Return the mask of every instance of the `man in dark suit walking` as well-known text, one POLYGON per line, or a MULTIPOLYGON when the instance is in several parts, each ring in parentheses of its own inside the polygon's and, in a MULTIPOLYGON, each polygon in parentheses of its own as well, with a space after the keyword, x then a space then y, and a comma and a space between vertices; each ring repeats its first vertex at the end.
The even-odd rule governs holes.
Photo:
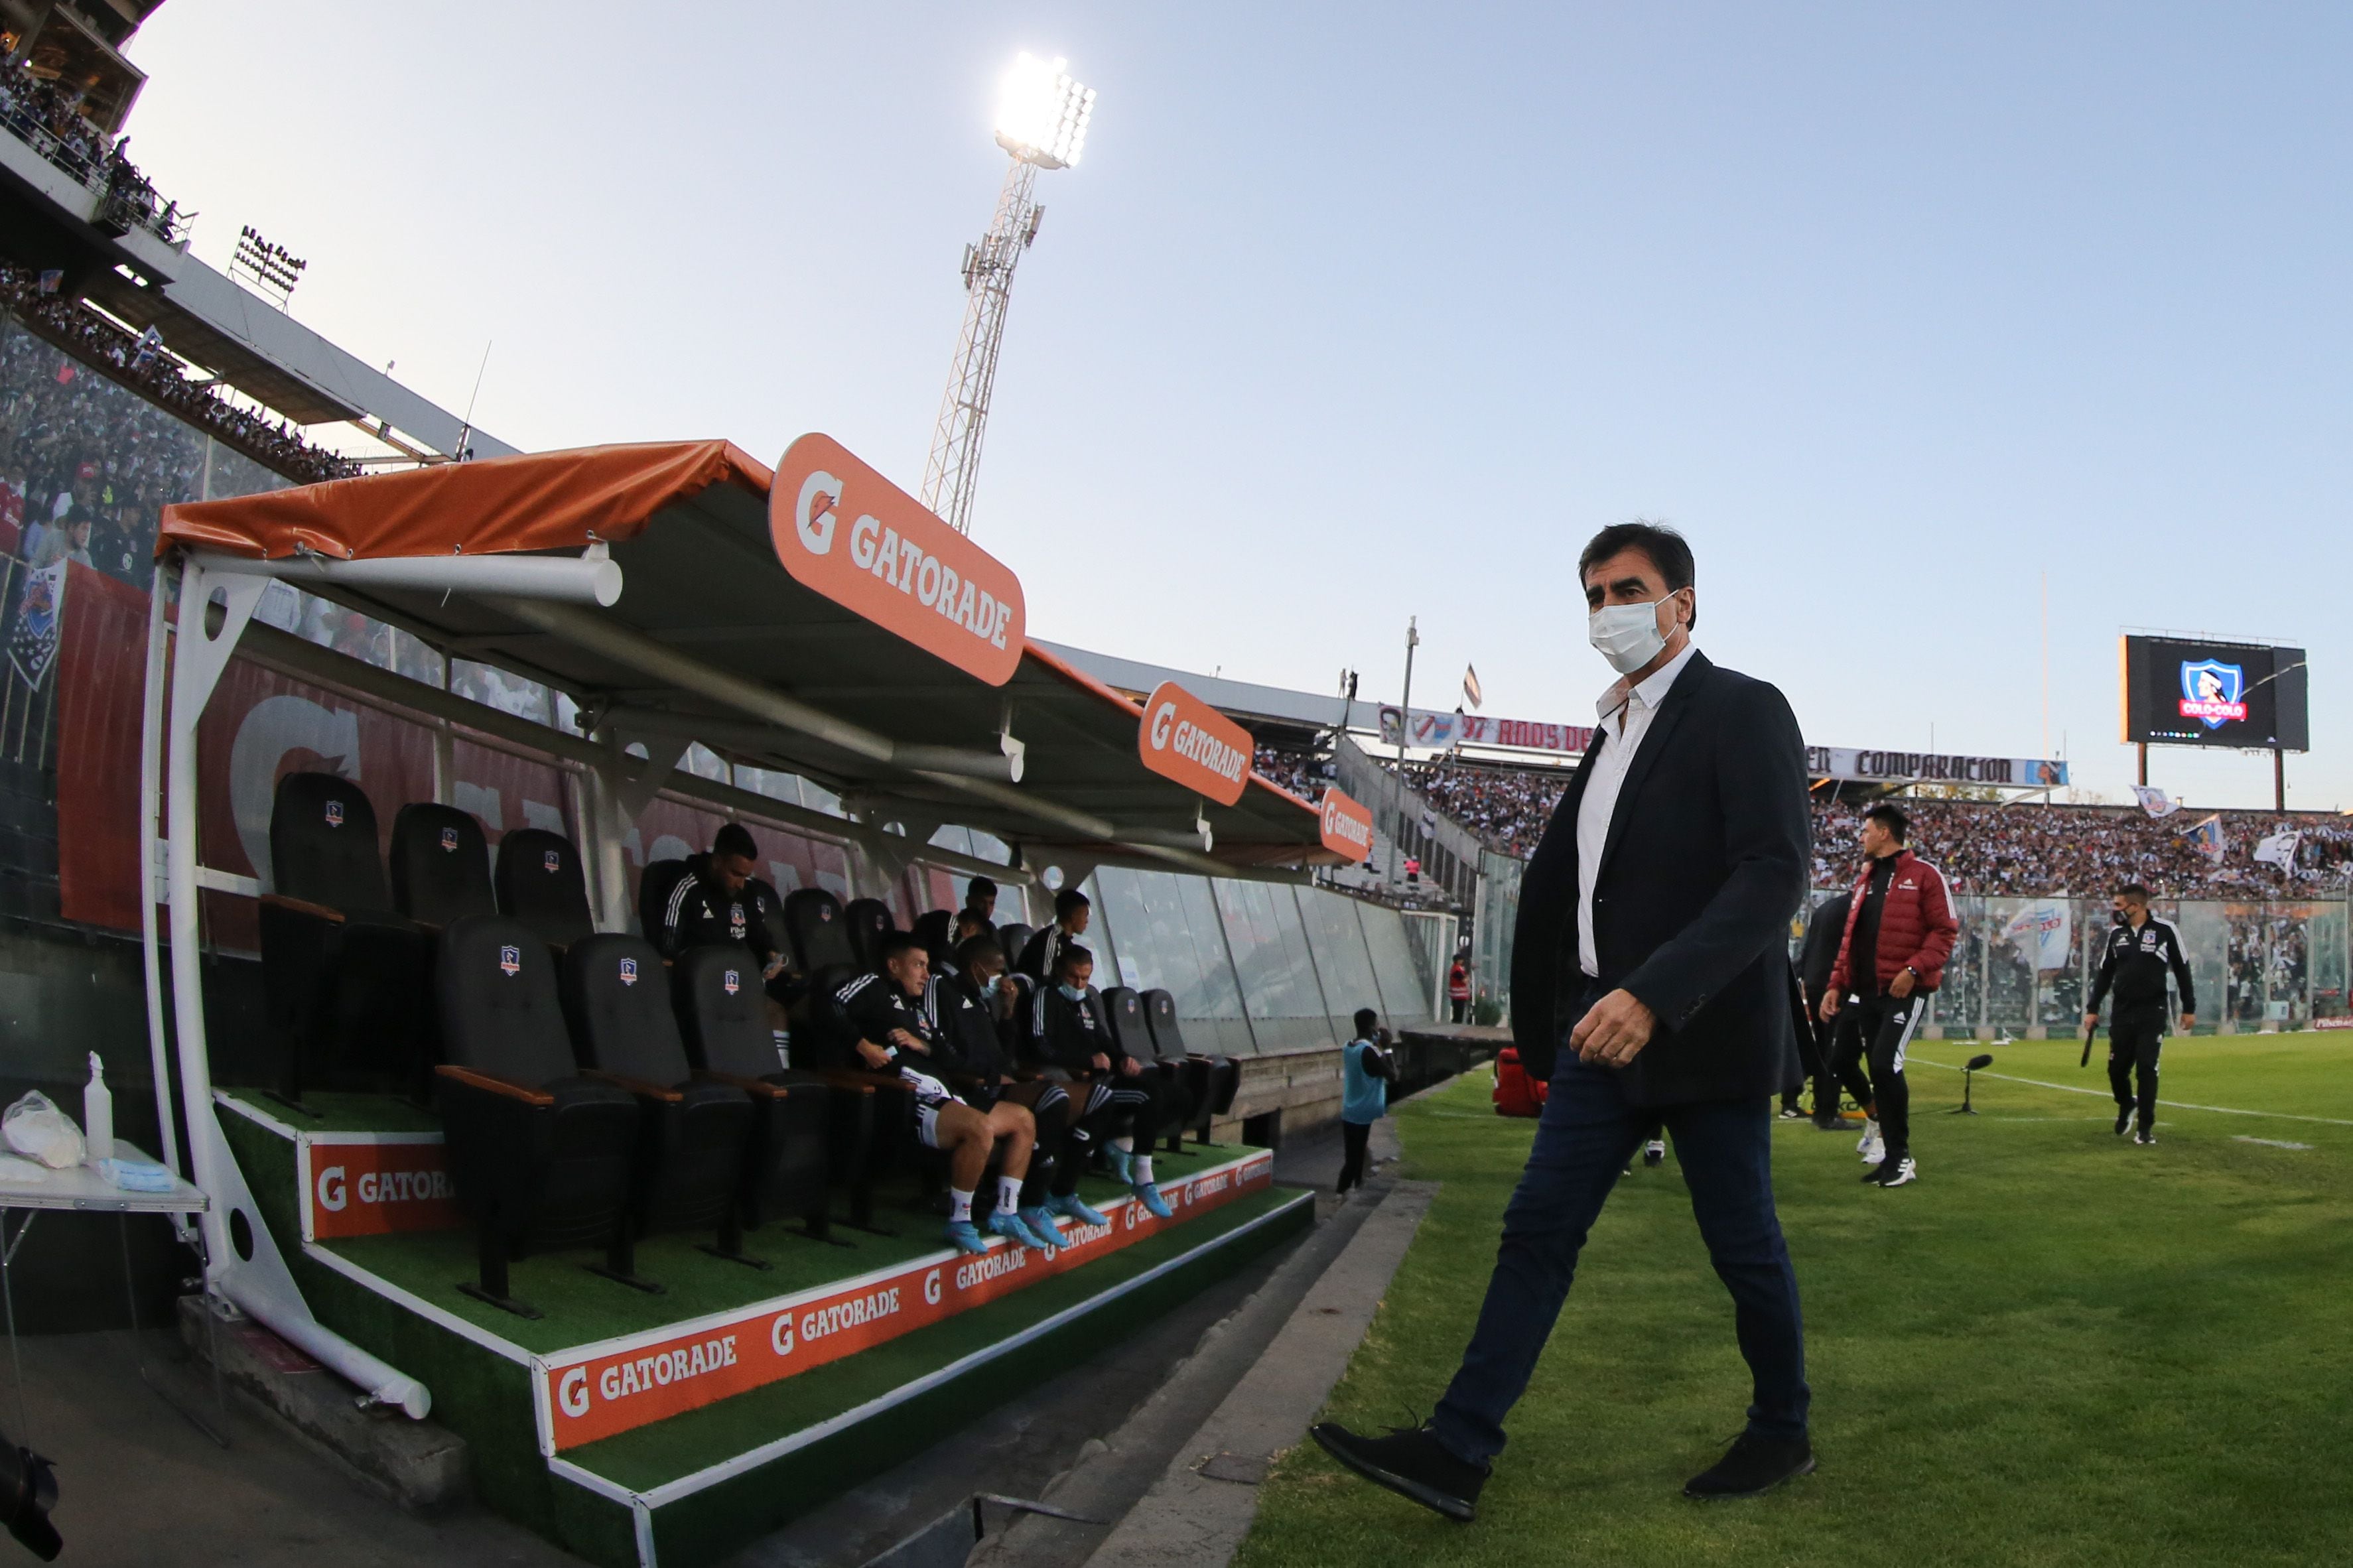
POLYGON ((1587 1233, 1649 1124, 1662 1120, 1672 1136, 1715 1268, 1735 1300, 1737 1342, 1754 1379, 1746 1428, 1717 1463, 1685 1484, 1686 1496, 1714 1498, 1756 1494, 1812 1469, 1798 1287, 1773 1204, 1769 1165, 1772 1097, 1799 1076, 1786 931, 1804 895, 1810 850, 1804 750, 1791 709, 1775 687, 1715 666, 1689 642, 1696 611, 1693 554, 1675 531, 1639 521, 1602 530, 1579 557, 1593 644, 1620 674, 1599 700, 1600 726, 1525 873, 1513 963, 1513 1027, 1524 1064, 1551 1084, 1528 1163, 1505 1213, 1497 1263, 1463 1362, 1429 1423, 1377 1438, 1324 1423, 1312 1434, 1344 1466, 1463 1522, 1506 1439, 1502 1422, 1526 1387, 1567 1296, 1587 1233))

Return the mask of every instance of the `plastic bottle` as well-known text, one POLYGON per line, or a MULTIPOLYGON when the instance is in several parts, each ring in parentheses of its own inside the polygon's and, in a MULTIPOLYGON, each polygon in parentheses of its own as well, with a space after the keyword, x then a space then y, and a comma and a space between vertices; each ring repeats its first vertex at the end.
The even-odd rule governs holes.
POLYGON ((111 1094, 102 1079, 102 1062, 95 1051, 89 1056, 91 1077, 84 1091, 84 1129, 88 1161, 93 1164, 115 1156, 113 1131, 111 1094))

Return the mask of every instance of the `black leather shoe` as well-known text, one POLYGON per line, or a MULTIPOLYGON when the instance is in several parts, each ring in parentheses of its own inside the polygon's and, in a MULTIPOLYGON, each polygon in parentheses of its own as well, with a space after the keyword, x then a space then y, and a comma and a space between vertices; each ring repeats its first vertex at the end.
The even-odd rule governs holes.
POLYGON ((1467 1464, 1444 1447, 1427 1424, 1414 1428, 1392 1428, 1386 1437, 1366 1437, 1331 1422, 1311 1426, 1311 1436, 1326 1452, 1345 1468, 1408 1499, 1459 1522, 1472 1522, 1475 1517, 1475 1500, 1491 1472, 1490 1466, 1467 1464))
POLYGON ((1776 1439, 1743 1433, 1716 1464, 1685 1484, 1684 1496, 1709 1500, 1758 1495, 1788 1480, 1813 1472, 1816 1464, 1807 1438, 1776 1439))

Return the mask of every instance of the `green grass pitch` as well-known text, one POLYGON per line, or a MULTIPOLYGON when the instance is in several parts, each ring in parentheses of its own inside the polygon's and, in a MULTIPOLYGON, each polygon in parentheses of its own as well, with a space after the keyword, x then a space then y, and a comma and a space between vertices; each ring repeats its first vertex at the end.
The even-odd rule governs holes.
MULTIPOLYGON (((1674 1162, 1623 1178, 1585 1249, 1578 1278, 1471 1527, 1456 1526, 1342 1472, 1309 1442, 1286 1453, 1264 1489, 1242 1568, 1315 1564, 1790 1564, 2003 1565, 2309 1564, 2353 1559, 2353 1037, 2331 1033, 2168 1041, 2156 1147, 2115 1138, 2101 1054, 2078 1069, 2079 1042, 2014 1043, 1976 1081, 1977 1117, 1953 1116, 1972 1041, 1920 1042, 1909 1070, 1920 1182, 1891 1192, 1862 1185, 1854 1139, 1786 1121, 1775 1128, 1776 1189, 1806 1310, 1817 1473, 1763 1499, 1702 1505, 1679 1490, 1741 1428, 1748 1388, 1727 1298, 1709 1268, 1674 1162)), ((1428 1413, 1460 1354, 1491 1267, 1501 1212, 1528 1149, 1534 1124, 1493 1117, 1484 1072, 1398 1110, 1408 1175, 1444 1184, 1325 1416, 1373 1431, 1428 1413)))

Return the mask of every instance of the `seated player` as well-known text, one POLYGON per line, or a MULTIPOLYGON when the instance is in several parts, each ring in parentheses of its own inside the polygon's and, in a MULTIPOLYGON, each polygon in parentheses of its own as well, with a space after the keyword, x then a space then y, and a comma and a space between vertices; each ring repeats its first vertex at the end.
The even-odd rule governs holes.
POLYGON ((1037 1143, 1022 1197, 1021 1216, 1041 1234, 1051 1234, 1055 1215, 1092 1226, 1110 1223, 1077 1196, 1077 1184, 1093 1151, 1113 1135, 1112 1122, 1118 1113, 1107 1091, 1094 1116, 1072 1119, 1079 1108, 1063 1084, 1043 1077, 1017 1082, 1008 1037, 1016 1021, 1015 993, 1008 979, 1003 951, 992 935, 969 936, 956 950, 957 973, 932 978, 925 1006, 942 1036, 940 1057, 968 1102, 986 1110, 1005 1100, 1029 1107, 1037 1123, 1037 1143))
POLYGON ((968 915, 976 921, 980 928, 988 934, 995 935, 993 913, 998 895, 998 886, 987 876, 976 876, 968 881, 965 906, 960 913, 956 940, 960 943, 965 938, 961 924, 962 917, 968 915))
POLYGON ((772 885, 754 875, 758 864, 758 847, 748 829, 732 821, 717 830, 710 852, 687 858, 688 876, 677 882, 661 910, 659 930, 648 934, 665 957, 673 957, 691 947, 730 942, 748 949, 772 989, 786 970, 786 959, 775 942, 769 918, 781 910, 781 900, 772 885))
POLYGON ((1154 1216, 1167 1219, 1171 1212, 1155 1184, 1150 1151, 1170 1120, 1165 1083, 1156 1070, 1148 1071, 1114 1041, 1102 1011, 1101 994, 1091 985, 1093 960, 1090 950, 1071 941, 1060 950, 1053 984, 1038 987, 1030 1021, 1032 1045, 1050 1072, 1084 1089, 1070 1089, 1079 1124, 1111 1106, 1113 1134, 1103 1152, 1118 1176, 1154 1216))
POLYGON ((1059 975, 1062 953, 1076 945, 1091 922, 1091 900, 1074 887, 1066 887, 1055 896, 1055 925, 1035 932, 1015 961, 1014 968, 1048 985, 1059 975))
POLYGON ((1029 1109, 1007 1100, 984 1111, 957 1100, 936 1075, 942 1039, 923 1007, 929 958, 916 937, 894 931, 882 942, 883 973, 859 975, 840 987, 835 997, 857 1035, 856 1054, 864 1067, 895 1075, 909 1092, 917 1139, 949 1157, 952 1211, 944 1234, 950 1242, 966 1253, 984 1253, 987 1247, 973 1222, 973 1201, 995 1143, 1006 1143, 996 1210, 985 1223, 988 1232, 1040 1249, 1058 1245, 1057 1234, 1039 1235, 1020 1217, 1018 1202, 1035 1143, 1035 1121, 1029 1109))

